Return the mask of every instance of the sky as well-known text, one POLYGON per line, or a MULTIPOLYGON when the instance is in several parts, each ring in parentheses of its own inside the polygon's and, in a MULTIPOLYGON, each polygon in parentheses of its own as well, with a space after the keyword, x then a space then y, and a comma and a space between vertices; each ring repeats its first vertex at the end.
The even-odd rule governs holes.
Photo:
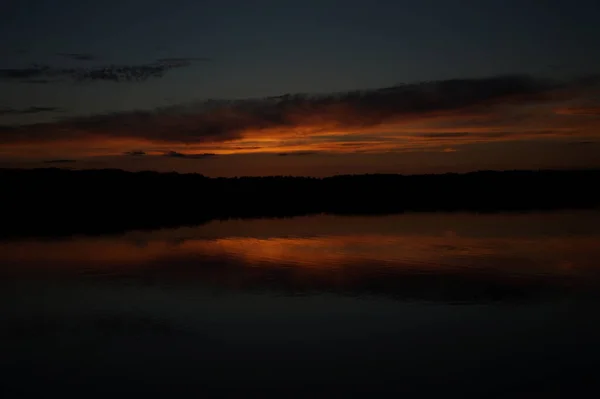
POLYGON ((597 50, 599 2, 595 1, 521 0, 317 1, 174 0, 170 1, 5 0, 0 3, 0 167, 57 167, 196 172, 211 176, 267 175, 304 175, 321 176, 351 173, 437 173, 489 169, 587 168, 600 166, 600 54, 597 50))

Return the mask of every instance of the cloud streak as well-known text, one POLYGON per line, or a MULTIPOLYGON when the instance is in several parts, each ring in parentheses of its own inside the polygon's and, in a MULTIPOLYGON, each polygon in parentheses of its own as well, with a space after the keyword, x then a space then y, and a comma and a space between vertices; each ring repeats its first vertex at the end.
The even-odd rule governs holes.
POLYGON ((55 55, 73 60, 80 61, 92 61, 96 59, 96 57, 91 54, 83 53, 58 53, 55 55))
POLYGON ((75 163, 76 161, 77 160, 67 159, 57 159, 53 160, 48 160, 44 161, 44 163, 49 164, 60 164, 75 163))
POLYGON ((304 156, 315 155, 319 153, 315 151, 294 151, 292 152, 279 153, 276 155, 281 156, 304 156))
POLYGON ((42 113, 49 112, 57 112, 64 111, 60 108, 56 107, 45 107, 34 106, 26 108, 21 109, 9 108, 0 108, 0 116, 7 115, 26 115, 42 113))
POLYGON ((142 151, 126 151, 128 152, 124 152, 123 155, 132 156, 142 156, 146 155, 146 152, 142 151))
MULTIPOLYGON (((64 119, 60 121, 17 126, 0 126, 0 143, 17 146, 31 144, 67 142, 72 146, 74 142, 106 148, 107 142, 120 155, 133 146, 144 148, 151 152, 162 151, 168 157, 204 158, 210 154, 253 152, 287 153, 325 151, 350 152, 374 152, 417 149, 427 147, 453 148, 457 145, 490 141, 559 137, 584 136, 599 127, 592 117, 578 118, 583 113, 559 114, 555 105, 590 95, 598 89, 597 79, 554 81, 521 75, 512 75, 475 79, 460 79, 400 85, 386 88, 317 95, 303 94, 288 94, 275 97, 241 100, 214 100, 144 111, 121 112, 64 119)), ((158 60, 171 67, 187 64, 190 58, 158 60)))
POLYGON ((198 159, 204 159, 211 158, 217 156, 217 154, 211 153, 184 153, 173 151, 169 151, 163 154, 165 157, 176 158, 198 159))
POLYGON ((161 63, 168 64, 177 63, 181 63, 185 64, 194 62, 198 61, 205 62, 211 61, 211 59, 207 57, 174 57, 172 58, 161 58, 156 60, 156 62, 161 63))
POLYGON ((571 107, 556 109, 555 112, 560 115, 577 115, 596 116, 600 116, 600 106, 596 107, 571 107))
MULTIPOLYGON (((69 68, 55 67, 48 65, 35 65, 25 68, 6 68, 0 69, 0 80, 30 83, 34 82, 45 83, 62 79, 68 79, 79 82, 94 82, 101 81, 122 82, 145 81, 152 78, 160 78, 173 69, 188 67, 198 61, 207 61, 207 58, 165 58, 150 63, 134 65, 110 65, 91 67, 73 67, 69 68)), ((79 54, 61 53, 62 56, 75 60, 93 60, 93 56, 86 54, 79 54)))

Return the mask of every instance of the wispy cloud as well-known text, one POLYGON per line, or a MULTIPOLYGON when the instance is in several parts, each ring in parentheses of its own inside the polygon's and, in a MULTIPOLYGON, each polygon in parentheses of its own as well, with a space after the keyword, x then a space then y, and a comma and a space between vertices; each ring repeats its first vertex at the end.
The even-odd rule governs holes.
MULTIPOLYGON (((219 153, 266 152, 281 154, 321 151, 332 152, 373 152, 437 147, 439 152, 462 144, 504 140, 514 140, 559 137, 582 140, 598 131, 600 122, 588 117, 578 118, 582 113, 567 116, 558 114, 559 104, 588 96, 598 89, 598 81, 591 78, 566 81, 552 81, 529 76, 515 75, 475 79, 461 79, 408 84, 378 89, 316 95, 292 94, 266 98, 225 101, 209 101, 144 111, 121 112, 64 119, 60 121, 18 126, 0 126, 0 143, 16 146, 38 144, 74 146, 78 142, 89 147, 110 148, 113 154, 123 154, 127 148, 144 148, 151 153, 166 152, 165 156, 177 158, 203 158, 219 153)), ((186 64, 190 59, 163 59, 164 65, 186 64)))
POLYGON ((92 61, 96 59, 95 55, 84 53, 58 53, 55 55, 73 60, 80 61, 92 61))
POLYGON ((20 83, 41 84, 45 84, 52 83, 52 81, 48 79, 28 79, 26 80, 21 80, 20 83))
POLYGON ((293 152, 288 152, 280 153, 276 154, 279 156, 305 156, 318 154, 318 152, 316 151, 291 151, 293 152))
MULTIPOLYGON (((48 65, 35 65, 25 68, 6 68, 0 69, 0 80, 11 81, 17 81, 29 83, 36 82, 46 82, 54 80, 67 79, 78 81, 104 81, 121 82, 144 81, 153 78, 158 78, 162 77, 171 70, 191 66, 194 62, 209 60, 202 58, 166 58, 153 62, 144 64, 132 65, 109 65, 90 67, 74 67, 70 68, 56 67, 48 65)), ((86 54, 66 54, 60 54, 68 58, 78 60, 92 60, 93 56, 86 54)))
POLYGON ((142 151, 127 151, 123 153, 123 155, 132 156, 142 156, 146 155, 146 152, 142 151))
POLYGON ((562 115, 581 115, 596 116, 600 116, 600 105, 595 107, 573 107, 559 108, 555 110, 556 113, 562 115))
POLYGON ((446 138, 450 139, 467 137, 472 134, 471 133, 465 132, 452 132, 448 133, 425 133, 421 134, 422 137, 427 138, 438 138, 438 139, 442 138, 442 139, 446 138))
POLYGON ((0 80, 9 80, 32 79, 39 78, 54 74, 53 73, 53 69, 48 66, 40 65, 36 65, 26 68, 4 68, 0 69, 0 80))
POLYGON ((173 151, 169 151, 163 154, 163 155, 167 157, 176 158, 200 159, 204 159, 213 157, 217 156, 217 154, 211 153, 184 153, 173 151))
POLYGON ((5 115, 22 115, 35 114, 47 112, 57 112, 64 111, 60 108, 56 107, 49 107, 31 106, 31 107, 19 109, 11 108, 0 108, 0 116, 5 115))
POLYGON ((170 58, 160 58, 156 60, 156 62, 161 63, 167 64, 172 63, 191 63, 196 61, 200 61, 205 62, 211 61, 211 58, 205 57, 174 57, 170 58))
POLYGON ((77 160, 67 159, 57 159, 53 160, 48 160, 44 161, 44 163, 49 164, 58 164, 75 163, 76 161, 77 160))

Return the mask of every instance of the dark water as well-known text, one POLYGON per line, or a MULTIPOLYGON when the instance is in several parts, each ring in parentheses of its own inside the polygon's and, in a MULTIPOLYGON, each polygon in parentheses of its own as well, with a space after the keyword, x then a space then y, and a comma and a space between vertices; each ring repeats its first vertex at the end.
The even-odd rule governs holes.
POLYGON ((280 397, 335 397, 405 395, 412 397, 538 398, 597 396, 600 381, 600 211, 580 211, 540 214, 414 214, 374 217, 319 216, 289 219, 215 222, 195 228, 128 233, 120 236, 0 242, 0 392, 3 397, 19 397, 28 392, 39 396, 57 392, 74 392, 86 397, 97 395, 137 396, 280 397))

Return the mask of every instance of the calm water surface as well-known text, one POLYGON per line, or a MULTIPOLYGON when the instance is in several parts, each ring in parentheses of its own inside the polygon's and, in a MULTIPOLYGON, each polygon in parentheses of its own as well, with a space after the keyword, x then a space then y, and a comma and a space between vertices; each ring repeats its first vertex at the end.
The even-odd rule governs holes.
POLYGON ((0 242, 0 391, 16 397, 26 393, 45 394, 57 390, 85 395, 163 395, 203 394, 210 397, 335 397, 407 394, 411 397, 573 397, 599 394, 600 341, 600 211, 573 211, 530 214, 413 214, 371 217, 317 216, 270 220, 218 221, 192 228, 127 233, 117 236, 8 241, 0 242))

